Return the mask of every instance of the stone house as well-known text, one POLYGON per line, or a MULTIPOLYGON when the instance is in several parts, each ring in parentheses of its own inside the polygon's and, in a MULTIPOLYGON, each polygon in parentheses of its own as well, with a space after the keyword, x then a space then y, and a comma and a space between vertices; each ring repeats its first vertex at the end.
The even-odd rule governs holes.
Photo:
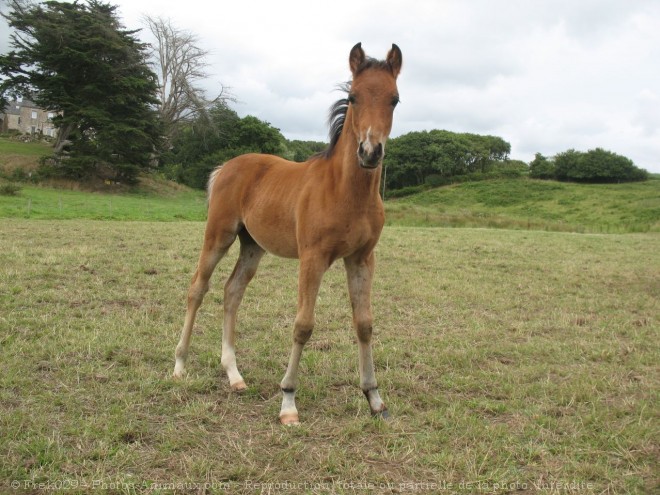
POLYGON ((23 99, 9 102, 3 113, 0 113, 0 132, 7 132, 12 130, 16 130, 22 133, 31 135, 38 134, 45 136, 56 137, 57 131, 51 120, 56 114, 55 112, 43 110, 27 99, 23 99))

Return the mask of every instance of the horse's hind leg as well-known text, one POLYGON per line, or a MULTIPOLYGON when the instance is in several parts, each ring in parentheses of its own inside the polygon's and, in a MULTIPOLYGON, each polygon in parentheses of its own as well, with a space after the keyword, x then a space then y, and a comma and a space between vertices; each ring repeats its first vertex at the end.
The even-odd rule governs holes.
POLYGON ((187 299, 187 309, 184 324, 179 342, 176 348, 175 356, 176 360, 173 376, 178 379, 185 374, 185 365, 196 315, 204 297, 209 288, 209 280, 217 264, 227 251, 236 238, 236 233, 227 231, 217 234, 207 228, 204 244, 200 256, 196 272, 193 276, 187 299))
POLYGON ((241 245, 239 257, 232 273, 225 285, 224 294, 224 318, 222 344, 222 354, 221 363, 227 374, 232 390, 241 391, 247 388, 244 381, 236 366, 235 345, 235 331, 238 308, 242 300, 246 287, 257 271, 258 265, 265 252, 251 237, 246 230, 242 230, 239 234, 241 245))

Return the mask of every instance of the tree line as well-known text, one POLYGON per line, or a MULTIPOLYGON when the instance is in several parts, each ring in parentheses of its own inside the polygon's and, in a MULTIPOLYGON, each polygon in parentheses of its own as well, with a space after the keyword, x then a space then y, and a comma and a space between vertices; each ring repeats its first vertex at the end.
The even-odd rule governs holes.
MULTIPOLYGON (((289 141, 272 125, 253 116, 240 117, 230 106, 236 100, 230 89, 222 85, 216 95, 207 96, 198 83, 207 77, 205 58, 207 52, 199 47, 199 40, 191 33, 177 28, 167 19, 146 17, 145 22, 155 41, 152 46, 137 39, 138 30, 126 30, 117 14, 117 7, 97 0, 71 3, 52 1, 34 4, 27 0, 8 0, 9 12, 2 15, 13 29, 9 52, 0 56, 0 108, 4 108, 10 97, 27 97, 44 109, 57 113, 54 122, 59 131, 53 155, 45 161, 42 172, 81 180, 99 173, 127 182, 134 182, 143 170, 159 170, 169 178, 202 189, 212 168, 234 156, 248 152, 272 153, 298 162, 325 148, 326 144, 312 141, 289 141)), ((383 187, 392 192, 441 185, 461 179, 528 174, 533 178, 599 182, 646 179, 647 174, 626 158, 600 149, 583 153, 570 150, 551 159, 538 154, 530 165, 510 159, 511 145, 500 137, 436 130, 407 133, 389 141, 384 164, 383 187)))
POLYGON ((492 178, 526 176, 537 179, 592 183, 604 183, 642 181, 649 178, 648 172, 638 167, 628 158, 600 148, 582 152, 571 149, 548 158, 538 152, 530 164, 509 158, 510 144, 500 137, 463 133, 456 133, 444 130, 412 132, 389 141, 384 164, 386 168, 385 188, 396 194, 412 193, 424 188, 440 186, 454 182, 492 178))

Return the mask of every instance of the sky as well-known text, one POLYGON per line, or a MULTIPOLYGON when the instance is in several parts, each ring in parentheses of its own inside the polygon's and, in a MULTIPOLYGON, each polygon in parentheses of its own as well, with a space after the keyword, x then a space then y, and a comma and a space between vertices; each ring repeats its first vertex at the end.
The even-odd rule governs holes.
MULTIPOLYGON (((438 129, 500 136, 512 144, 511 158, 529 162, 537 151, 548 157, 571 148, 581 151, 601 147, 632 159, 637 166, 660 173, 660 0, 359 0, 307 1, 111 0, 127 28, 144 28, 143 16, 169 18, 175 27, 197 34, 200 47, 208 51, 208 79, 201 84, 212 97, 222 85, 229 86, 238 101, 233 107, 241 116, 251 114, 279 128, 287 139, 327 141, 326 111, 340 96, 337 85, 350 79, 347 57, 354 43, 361 42, 367 54, 382 60, 394 42, 403 52, 403 69, 398 81, 401 103, 396 110, 391 137, 414 131, 438 129)), ((152 41, 146 28, 138 35, 145 41, 152 41)), ((6 40, 0 40, 0 49, 6 51, 6 40)))

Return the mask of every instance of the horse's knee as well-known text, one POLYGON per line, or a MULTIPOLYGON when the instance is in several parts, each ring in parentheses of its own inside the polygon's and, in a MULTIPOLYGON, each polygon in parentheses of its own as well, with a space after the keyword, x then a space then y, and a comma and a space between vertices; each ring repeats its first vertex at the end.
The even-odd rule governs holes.
POLYGON ((358 339, 362 343, 366 344, 370 343, 373 331, 373 321, 370 317, 366 319, 362 319, 355 322, 355 327, 358 339))
POLYGON ((314 320, 304 320, 297 317, 294 327, 294 333, 293 337, 295 342, 304 346, 311 336, 313 330, 314 324, 314 320))
POLYGON ((192 283, 189 289, 188 294, 187 301, 188 299, 188 305, 200 305, 205 295, 209 291, 209 286, 208 282, 203 282, 197 277, 192 283))

